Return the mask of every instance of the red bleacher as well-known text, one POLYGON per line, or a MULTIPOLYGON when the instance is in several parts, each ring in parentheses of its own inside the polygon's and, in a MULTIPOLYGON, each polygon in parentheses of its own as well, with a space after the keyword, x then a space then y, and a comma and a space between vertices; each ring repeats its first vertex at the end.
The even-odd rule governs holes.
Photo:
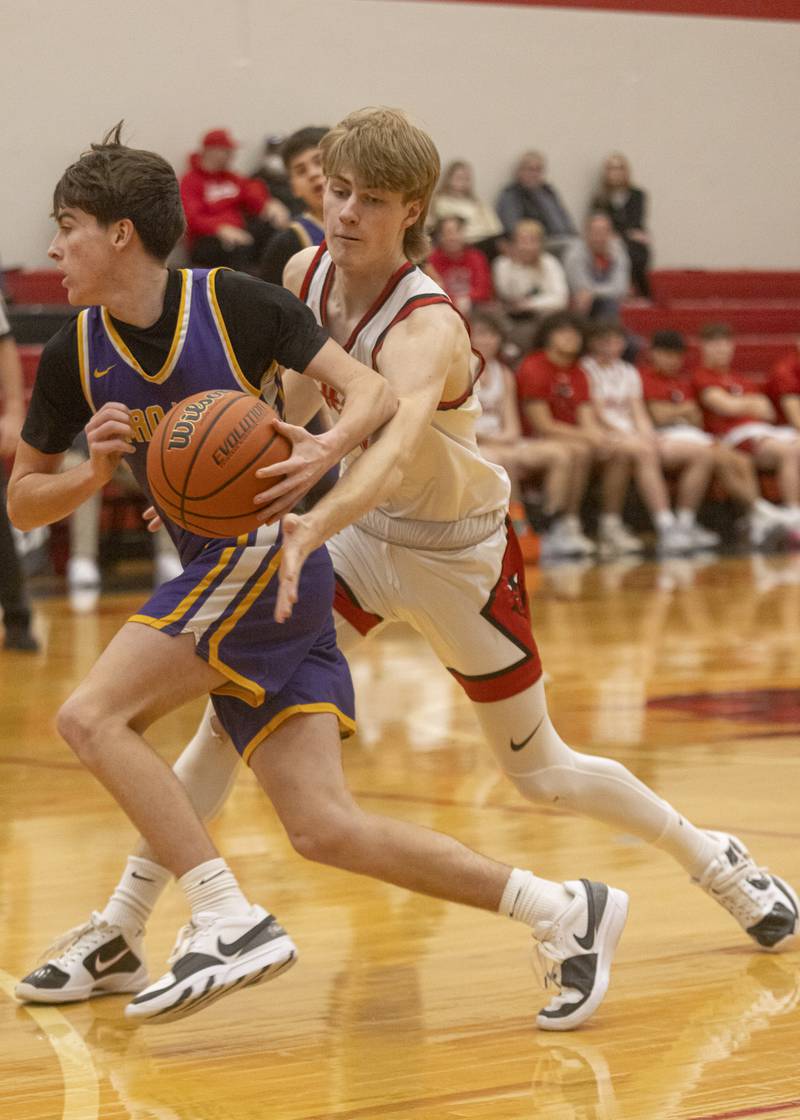
POLYGON ((800 335, 800 272, 666 270, 653 272, 651 279, 654 301, 651 305, 637 301, 623 308, 623 321, 631 331, 646 338, 656 330, 671 329, 682 331, 690 342, 689 361, 695 364, 699 358, 698 332, 705 323, 727 321, 735 332, 737 347, 733 365, 737 370, 763 376, 767 374, 777 359, 794 347, 796 338, 800 335))
POLYGON ((4 281, 7 293, 12 302, 19 305, 63 305, 69 302, 66 290, 62 284, 63 276, 57 270, 49 269, 33 270, 9 269, 4 272, 4 281))

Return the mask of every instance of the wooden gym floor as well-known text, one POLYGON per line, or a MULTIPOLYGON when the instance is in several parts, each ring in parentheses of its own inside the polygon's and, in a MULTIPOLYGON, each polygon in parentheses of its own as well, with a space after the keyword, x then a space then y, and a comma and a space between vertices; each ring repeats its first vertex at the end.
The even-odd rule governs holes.
MULTIPOLYGON (((632 910, 605 1004, 584 1030, 561 1035, 536 1032, 532 1020, 540 1000, 529 966, 529 940, 522 926, 302 862, 291 852, 251 775, 244 773, 213 834, 252 897, 275 909, 300 946, 300 964, 285 977, 173 1025, 127 1029, 122 1018, 123 996, 60 1008, 20 1007, 10 989, 53 938, 103 904, 123 863, 133 832, 107 796, 74 761, 53 730, 53 713, 142 595, 113 595, 89 613, 74 613, 62 597, 38 604, 46 654, 0 654, 0 867, 3 921, 0 936, 0 1116, 5 1120, 609 1120, 731 1120, 800 1118, 800 952, 765 955, 665 856, 598 824, 530 807, 498 776, 457 687, 413 634, 398 628, 364 648, 353 662, 361 731, 345 749, 349 778, 363 804, 455 835, 486 853, 554 878, 583 876, 607 880, 631 892, 632 910)), ((535 628, 552 682, 547 689, 556 724, 569 742, 622 760, 699 824, 736 831, 761 861, 800 883, 800 556, 531 569, 535 628)), ((152 966, 159 973, 185 912, 174 888, 156 911, 147 940, 152 966)), ((194 729, 198 706, 165 720, 152 736, 170 760, 194 729)))

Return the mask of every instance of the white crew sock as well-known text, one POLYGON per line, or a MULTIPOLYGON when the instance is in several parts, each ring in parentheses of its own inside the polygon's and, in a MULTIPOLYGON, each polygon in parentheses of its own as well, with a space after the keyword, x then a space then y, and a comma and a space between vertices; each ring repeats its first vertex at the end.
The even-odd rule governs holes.
POLYGON ((187 896, 193 915, 201 911, 210 911, 221 915, 236 916, 248 913, 252 907, 242 892, 234 875, 222 857, 205 862, 193 868, 178 879, 178 884, 187 896))
POLYGON ((620 515, 616 513, 601 513, 599 521, 601 531, 606 530, 613 530, 622 526, 622 520, 620 515))
POLYGON ((658 532, 662 533, 673 528, 675 524, 675 516, 671 510, 668 509, 656 512, 653 516, 653 521, 658 532))
POLYGON ((656 847, 673 856, 694 879, 699 878, 719 849, 719 844, 704 831, 697 828, 674 811, 660 837, 654 842, 656 847))
POLYGON ((694 510, 685 508, 676 510, 676 520, 679 527, 685 530, 692 529, 696 523, 696 514, 694 510))
POLYGON ((542 922, 554 922, 565 911, 572 901, 572 897, 562 884, 540 878, 525 870, 513 869, 509 877, 500 902, 498 912, 532 927, 542 922))
POLYGON ((137 933, 143 929, 159 897, 172 878, 171 872, 150 860, 130 855, 122 876, 101 914, 102 918, 110 924, 137 933))

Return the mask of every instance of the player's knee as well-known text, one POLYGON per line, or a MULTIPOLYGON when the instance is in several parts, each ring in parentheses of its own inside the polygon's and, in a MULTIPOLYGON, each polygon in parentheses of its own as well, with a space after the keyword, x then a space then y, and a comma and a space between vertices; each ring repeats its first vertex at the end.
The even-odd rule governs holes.
POLYGON ((296 814, 283 821, 288 837, 294 849, 300 856, 309 861, 337 867, 347 867, 358 844, 359 829, 355 815, 338 807, 330 807, 322 812, 305 812, 296 814))
POLYGON ((80 759, 87 765, 91 765, 91 761, 101 749, 105 733, 103 729, 104 723, 102 709, 89 698, 77 693, 70 697, 59 710, 56 719, 57 731, 80 759))
POLYGON ((561 766, 551 766, 522 774, 512 774, 508 775, 520 794, 528 800, 541 805, 554 805, 568 801, 571 787, 569 767, 561 766))

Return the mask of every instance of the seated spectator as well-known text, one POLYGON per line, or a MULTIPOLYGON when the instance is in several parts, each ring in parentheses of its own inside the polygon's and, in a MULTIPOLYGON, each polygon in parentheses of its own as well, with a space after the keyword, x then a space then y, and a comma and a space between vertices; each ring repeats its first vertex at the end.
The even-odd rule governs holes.
POLYGON ((577 232, 573 221, 555 189, 545 180, 546 162, 543 154, 531 150, 521 157, 516 167, 514 180, 504 188, 498 198, 496 209, 506 234, 511 236, 518 222, 525 218, 536 220, 541 224, 546 232, 548 250, 559 255, 577 238, 577 232))
POLYGON ((4 627, 3 648, 22 652, 38 652, 38 644, 31 631, 31 611, 25 586, 24 577, 6 507, 4 460, 14 455, 24 419, 23 378, 21 363, 6 312, 5 302, 0 294, 0 603, 4 627))
POLYGON ((434 230, 435 247, 428 258, 430 264, 441 279, 442 286, 462 314, 468 317, 475 304, 490 302, 493 298, 493 292, 490 268, 487 258, 480 250, 467 246, 464 235, 465 221, 456 216, 442 219, 434 230))
MULTIPOLYGON (((727 495, 742 508, 747 517, 748 540, 755 547, 759 547, 775 534, 785 531, 785 519, 777 507, 761 498, 756 470, 749 456, 712 437, 702 429, 702 415, 692 377, 685 367, 686 343, 681 333, 667 330, 654 333, 651 341, 649 363, 640 367, 644 396, 659 439, 664 463, 669 464, 669 454, 664 455, 664 450, 695 442, 702 442, 712 449, 715 476, 727 495)), ((692 483, 688 476, 687 485, 692 483)))
POLYGON ((432 197, 428 220, 434 225, 444 218, 454 216, 461 217, 465 223, 464 235, 467 243, 485 252, 488 258, 492 259, 496 252, 496 242, 503 229, 501 222, 489 204, 475 195, 472 169, 470 164, 462 160, 454 160, 443 171, 437 190, 432 197))
POLYGON ((683 553, 697 547, 709 547, 705 532, 696 524, 696 511, 706 491, 713 468, 713 457, 710 449, 697 441, 660 445, 643 399, 642 381, 636 368, 622 359, 626 341, 624 329, 612 320, 590 326, 587 339, 588 354, 581 363, 588 380, 590 402, 579 409, 579 422, 591 430, 598 430, 611 437, 619 447, 630 455, 633 477, 642 500, 652 519, 657 532, 657 550, 663 554, 683 553), (672 511, 662 466, 665 462, 680 469, 677 515, 672 511))
POLYGON ((285 264, 294 254, 311 245, 319 245, 324 238, 323 217, 323 203, 325 179, 322 169, 322 155, 319 145, 328 128, 308 127, 298 130, 286 139, 281 150, 293 195, 303 202, 303 211, 291 221, 289 226, 275 235, 269 243, 262 258, 261 277, 267 281, 281 286, 285 264))
POLYGON ((777 416, 781 423, 790 425, 800 431, 800 337, 798 337, 795 348, 777 361, 772 370, 767 385, 767 392, 776 410, 777 416))
POLYGON ((251 173, 250 178, 262 181, 266 186, 271 197, 283 203, 290 215, 294 216, 302 212, 304 208, 303 203, 292 191, 282 151, 287 138, 280 134, 272 134, 265 139, 261 160, 251 173))
MULTIPOLYGON (((69 541, 69 558, 67 564, 67 584, 71 592, 99 590, 101 582, 99 561, 100 527, 103 492, 99 490, 78 507, 68 519, 69 541)), ((152 537, 154 567, 153 583, 156 587, 180 574, 183 569, 176 550, 163 525, 152 537)), ((62 469, 70 469, 88 460, 88 452, 85 437, 82 432, 64 458, 62 469)), ((115 472, 114 482, 130 493, 137 493, 136 482, 124 463, 115 472)), ((81 600, 84 609, 95 604, 92 599, 81 600)))
POLYGON ((574 456, 571 448, 561 441, 525 437, 522 433, 514 374, 498 359, 504 338, 499 316, 489 311, 478 311, 471 318, 472 345, 485 358, 486 366, 476 384, 476 391, 483 410, 476 427, 477 441, 487 459, 504 467, 511 481, 510 513, 527 559, 536 559, 529 551, 529 543, 533 540, 520 496, 520 479, 532 474, 544 476, 544 494, 543 517, 545 530, 541 543, 542 556, 551 559, 595 551, 589 540, 571 532, 574 511, 570 509, 573 493, 574 456))
POLYGON ((580 315, 592 318, 608 318, 617 316, 620 303, 627 297, 630 283, 630 264, 624 245, 614 233, 611 221, 606 214, 593 214, 587 219, 583 238, 570 246, 564 258, 564 265, 571 294, 571 307, 580 315))
POLYGON ((285 206, 271 197, 263 182, 238 175, 230 167, 236 144, 225 129, 213 129, 203 136, 201 151, 191 154, 189 171, 181 178, 180 187, 187 225, 187 245, 192 265, 200 267, 226 266, 243 271, 256 272, 262 254, 276 227, 288 225, 289 215, 285 206))
POLYGON ((648 274, 650 255, 650 238, 646 228, 646 196, 644 191, 632 185, 630 165, 626 157, 618 152, 614 152, 605 161, 599 188, 591 203, 591 211, 606 213, 611 220, 615 231, 622 238, 629 256, 632 282, 637 293, 648 299, 651 295, 648 274))
POLYGON ((530 219, 522 219, 516 226, 505 253, 492 261, 492 273, 495 294, 506 314, 514 322, 510 337, 523 353, 529 349, 536 326, 541 317, 566 308, 569 300, 568 288, 563 268, 556 257, 544 251, 544 230, 540 223, 530 219))
POLYGON ((573 479, 576 490, 572 505, 575 531, 581 531, 578 516, 590 471, 596 469, 601 475, 601 499, 599 525, 599 543, 602 554, 607 557, 643 551, 643 542, 624 525, 622 513, 637 453, 636 445, 622 442, 617 435, 585 420, 590 398, 587 377, 579 362, 584 345, 585 325, 583 320, 570 311, 553 315, 542 321, 534 341, 535 351, 526 357, 517 371, 518 389, 525 430, 549 438, 567 441, 577 454, 576 469, 573 479))
POLYGON ((777 413, 767 394, 759 389, 751 376, 733 371, 731 366, 735 350, 735 344, 730 326, 724 323, 706 325, 701 331, 701 366, 695 371, 694 380, 703 414, 706 430, 730 446, 750 454, 758 470, 774 471, 787 520, 794 528, 800 528, 800 434, 793 426, 776 424, 777 413))

